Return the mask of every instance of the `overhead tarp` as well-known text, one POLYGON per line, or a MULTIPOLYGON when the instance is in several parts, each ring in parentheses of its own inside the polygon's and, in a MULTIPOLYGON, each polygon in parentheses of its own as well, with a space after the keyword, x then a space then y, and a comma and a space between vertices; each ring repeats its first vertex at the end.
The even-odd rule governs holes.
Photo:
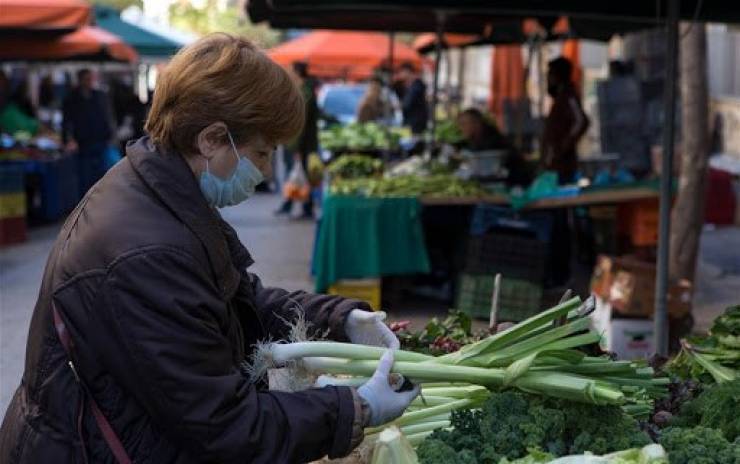
MULTIPOLYGON (((651 1, 633 0, 615 1, 569 0, 548 1, 543 0, 372 0, 267 0, 270 9, 286 13, 301 11, 310 11, 318 15, 323 11, 366 11, 385 12, 394 10, 399 11, 448 11, 469 14, 520 15, 532 15, 548 17, 557 17, 566 15, 573 18, 599 19, 607 21, 639 21, 647 23, 655 23, 657 19, 666 15, 668 0, 655 0, 651 1)), ((699 21, 730 23, 740 22, 740 8, 735 2, 724 0, 681 0, 680 5, 679 18, 685 20, 695 19, 699 21)))
POLYGON ((122 38, 125 42, 129 44, 143 57, 149 57, 166 58, 175 54, 183 45, 183 44, 152 32, 129 22, 121 18, 118 11, 112 8, 96 6, 95 11, 96 22, 98 26, 122 38))
POLYGON ((135 50, 116 36, 102 29, 92 26, 85 26, 75 31, 58 37, 13 37, 0 40, 0 61, 109 61, 134 62, 138 60, 138 56, 135 50))
POLYGON ((59 34, 73 31, 89 23, 91 16, 91 6, 83 0, 0 0, 0 35, 5 36, 16 33, 24 34, 33 33, 50 33, 59 34))
MULTIPOLYGON (((301 36, 296 39, 282 44, 268 51, 270 58, 284 66, 289 66, 293 63, 299 61, 308 63, 310 73, 316 77, 332 78, 363 79, 369 77, 382 66, 387 65, 389 60, 390 40, 388 34, 350 31, 315 31, 301 36)), ((423 64, 423 59, 414 49, 402 43, 396 42, 393 49, 393 61, 397 67, 403 63, 410 62, 418 68, 423 64)))

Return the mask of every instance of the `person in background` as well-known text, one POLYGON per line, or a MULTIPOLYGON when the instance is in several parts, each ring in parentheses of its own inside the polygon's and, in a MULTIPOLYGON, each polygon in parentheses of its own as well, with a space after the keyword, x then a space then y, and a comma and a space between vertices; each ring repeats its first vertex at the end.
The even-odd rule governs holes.
POLYGON ((80 186, 80 192, 84 193, 104 175, 103 160, 104 153, 113 134, 109 104, 106 94, 95 88, 95 77, 90 69, 82 69, 77 73, 78 85, 65 99, 63 105, 63 115, 62 140, 68 152, 78 151, 80 186))
POLYGON ((508 172, 507 183, 511 186, 515 185, 524 186, 528 185, 531 179, 525 162, 520 152, 516 150, 506 138, 490 120, 485 117, 481 111, 475 108, 469 108, 460 113, 457 119, 457 124, 464 139, 463 146, 472 151, 495 150, 506 150, 507 154, 504 166, 508 172))
POLYGON ((37 117, 36 111, 29 97, 29 89, 27 80, 23 79, 18 84, 12 93, 10 99, 11 103, 15 104, 17 108, 21 110, 24 114, 33 118, 37 117))
MULTIPOLYGON (((310 154, 318 151, 318 126, 319 110, 316 97, 317 82, 308 74, 308 64, 304 62, 293 62, 293 70, 302 92, 305 104, 305 123, 299 136, 294 142, 285 147, 284 153, 286 168, 286 172, 290 172, 294 162, 300 162, 304 168, 304 172, 308 172, 307 162, 310 154)), ((303 205, 302 219, 310 219, 314 217, 312 197, 310 193, 303 205)), ((278 215, 290 215, 293 204, 292 199, 286 199, 276 213, 278 215)))
POLYGON ((26 132, 32 135, 37 134, 39 127, 38 121, 21 109, 13 99, 10 89, 10 81, 4 73, 0 69, 0 133, 14 134, 18 132, 26 132))
POLYGON ((146 105, 143 104, 134 90, 131 84, 124 79, 116 79, 113 84, 112 91, 112 95, 113 109, 117 126, 117 131, 116 136, 119 142, 121 153, 125 153, 125 149, 126 145, 129 140, 138 139, 144 135, 144 126, 146 118, 146 105))
POLYGON ((399 79, 404 85, 404 90, 402 100, 402 108, 404 125, 409 126, 413 134, 421 134, 427 129, 428 115, 428 109, 426 97, 426 86, 418 74, 413 64, 407 62, 402 65, 399 74, 399 79))
POLYGON ((383 83, 382 79, 378 77, 373 77, 368 83, 366 92, 358 108, 357 118, 357 122, 360 123, 375 122, 384 118, 385 109, 382 97, 383 83))
POLYGON ((558 173, 560 184, 574 183, 578 163, 577 144, 589 127, 589 120, 582 108, 581 103, 571 78, 572 74, 572 65, 570 61, 562 56, 548 63, 547 86, 549 95, 554 99, 550 112, 545 121, 542 143, 542 167, 546 170, 551 170, 558 173))

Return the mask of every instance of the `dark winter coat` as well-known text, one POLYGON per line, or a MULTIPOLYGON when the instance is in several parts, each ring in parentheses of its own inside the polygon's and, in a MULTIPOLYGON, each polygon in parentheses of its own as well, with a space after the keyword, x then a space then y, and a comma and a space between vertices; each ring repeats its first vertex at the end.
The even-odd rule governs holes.
POLYGON ((4 464, 83 463, 83 441, 89 463, 112 463, 113 457, 86 405, 79 428, 77 423, 82 397, 53 325, 51 307, 54 301, 76 345, 74 361, 79 373, 135 463, 274 463, 310 461, 324 455, 341 456, 349 452, 357 401, 354 391, 345 387, 331 387, 298 393, 279 393, 260 390, 244 376, 241 365, 254 343, 269 336, 280 338, 286 335, 286 325, 279 317, 292 318, 292 308, 299 304, 318 330, 329 330, 334 339, 343 340, 345 315, 354 307, 367 308, 362 302, 263 287, 258 278, 246 270, 253 262, 232 228, 208 207, 188 166, 181 156, 157 152, 146 137, 129 146, 128 153, 86 196, 65 223, 49 257, 29 333, 24 376, 0 427, 0 461, 4 464))

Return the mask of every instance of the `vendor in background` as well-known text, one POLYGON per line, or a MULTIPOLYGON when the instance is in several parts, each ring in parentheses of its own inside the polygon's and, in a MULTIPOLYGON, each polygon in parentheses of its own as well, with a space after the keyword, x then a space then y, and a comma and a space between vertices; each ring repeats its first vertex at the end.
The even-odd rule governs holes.
POLYGON ((65 99, 63 105, 63 122, 62 139, 68 152, 78 151, 80 186, 80 193, 84 193, 101 178, 104 173, 103 157, 113 134, 112 130, 111 115, 107 96, 102 91, 95 89, 95 77, 90 69, 82 69, 77 73, 78 85, 65 99))
POLYGON ((35 136, 39 129, 39 123, 35 118, 24 111, 13 98, 15 94, 11 93, 11 85, 10 81, 4 73, 0 69, 0 133, 15 134, 19 132, 25 132, 35 136))
POLYGON ((545 121, 541 155, 542 167, 546 170, 551 170, 558 173, 560 184, 574 183, 578 163, 577 144, 589 127, 589 120, 583 110, 572 80, 572 64, 568 59, 560 57, 549 62, 547 78, 549 95, 554 99, 550 112, 545 121))
POLYGON ((385 114, 384 102, 382 97, 383 83, 382 79, 378 77, 373 77, 368 83, 366 92, 358 107, 357 118, 358 123, 376 122, 384 118, 385 114))
POLYGON ((402 104, 403 120, 404 125, 410 127, 413 134, 421 134, 427 129, 428 113, 428 109, 426 97, 426 86, 420 77, 415 67, 412 63, 407 62, 402 65, 398 76, 403 85, 403 94, 400 96, 402 104))
POLYGON ((508 172, 507 184, 525 186, 530 182, 530 174, 522 154, 512 146, 506 138, 491 121, 486 118, 481 111, 475 108, 468 108, 458 115, 457 123, 464 140, 463 147, 473 151, 496 150, 506 150, 507 154, 504 166, 508 172))
MULTIPOLYGON (((294 142, 285 147, 284 153, 287 173, 291 170, 294 162, 300 162, 304 168, 304 172, 308 173, 307 162, 310 154, 318 151, 318 124, 319 110, 316 97, 317 82, 308 74, 308 64, 304 62, 293 62, 293 69, 304 98, 305 106, 305 123, 299 136, 294 142)), ((310 193, 303 205, 302 219, 310 219, 314 218, 312 197, 310 193)), ((293 203, 292 199, 286 199, 276 213, 278 215, 289 215, 292 210, 293 203)))

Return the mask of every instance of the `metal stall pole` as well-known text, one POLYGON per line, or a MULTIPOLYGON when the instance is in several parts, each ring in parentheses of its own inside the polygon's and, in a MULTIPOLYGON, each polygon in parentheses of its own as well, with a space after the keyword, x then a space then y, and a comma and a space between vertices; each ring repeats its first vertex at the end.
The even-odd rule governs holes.
POLYGON ((436 13, 437 22, 435 52, 435 62, 433 82, 432 104, 429 116, 431 119, 431 125, 427 149, 429 154, 431 152, 431 146, 435 140, 436 120, 436 111, 438 100, 439 77, 441 57, 442 55, 443 33, 445 25, 446 15, 444 12, 438 11, 436 13))
POLYGON ((672 197, 672 182, 676 104, 677 59, 678 51, 678 20, 680 0, 668 0, 668 12, 666 30, 667 48, 664 102, 665 123, 660 183, 660 216, 658 247, 654 323, 656 353, 663 356, 668 355, 668 332, 667 297, 669 273, 670 227, 670 220, 672 197))

